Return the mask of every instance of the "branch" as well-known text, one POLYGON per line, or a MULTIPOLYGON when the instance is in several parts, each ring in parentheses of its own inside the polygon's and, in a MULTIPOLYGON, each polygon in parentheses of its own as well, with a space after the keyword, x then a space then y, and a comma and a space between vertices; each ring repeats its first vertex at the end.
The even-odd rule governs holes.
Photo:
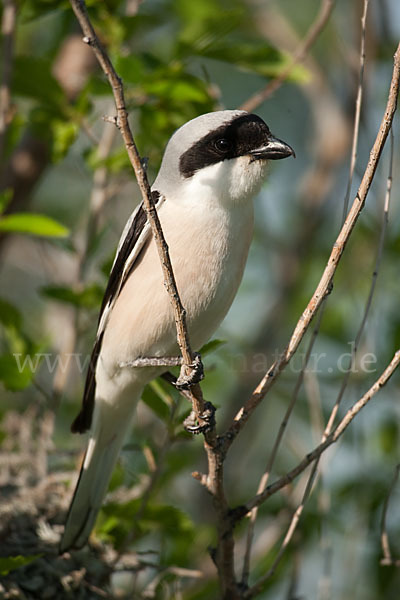
MULTIPOLYGON (((82 29, 84 36, 84 41, 91 46, 102 69, 108 79, 112 89, 117 109, 117 124, 124 140, 128 155, 136 176, 143 199, 143 203, 153 234, 162 266, 165 284, 173 307, 178 341, 186 371, 189 372, 195 357, 190 347, 184 310, 178 292, 166 243, 152 198, 149 183, 129 126, 122 83, 115 71, 107 54, 101 45, 92 26, 83 0, 70 0, 73 9, 82 29)), ((233 567, 233 536, 228 507, 223 487, 223 464, 224 456, 220 451, 214 428, 205 434, 205 447, 207 455, 209 473, 206 479, 208 491, 213 495, 218 521, 218 539, 224 543, 218 543, 214 556, 220 576, 224 592, 229 595, 235 586, 235 581, 233 567)), ((199 415, 203 414, 205 406, 199 384, 191 388, 190 393, 193 409, 201 426, 202 420, 199 415)), ((234 600, 234 596, 225 596, 230 598, 234 600)))
POLYGON ((395 469, 395 471, 391 485, 389 491, 385 500, 382 514, 381 525, 381 544, 383 556, 379 563, 384 566, 400 566, 400 559, 394 559, 390 548, 389 537, 387 531, 386 525, 387 513, 388 511, 390 498, 395 488, 399 478, 400 472, 400 464, 398 464, 395 469))
MULTIPOLYGON (((265 471, 260 480, 258 485, 257 494, 262 493, 267 486, 278 452, 281 443, 295 405, 297 401, 314 344, 318 335, 323 314, 323 310, 326 304, 323 304, 319 313, 317 321, 311 336, 302 367, 296 382, 289 404, 279 428, 265 471)), ((250 572, 250 564, 252 545, 255 527, 255 523, 257 518, 258 508, 256 507, 250 512, 250 521, 247 534, 245 556, 244 556, 242 576, 242 584, 247 585, 250 572)))
MULTIPOLYGON (((300 519, 305 505, 311 492, 317 472, 320 456, 325 449, 324 444, 329 441, 328 445, 335 442, 335 436, 340 429, 335 430, 334 434, 331 434, 333 424, 348 378, 346 377, 325 430, 320 446, 321 451, 313 461, 309 461, 310 454, 303 463, 302 467, 295 476, 299 474, 312 462, 314 462, 313 468, 310 474, 302 500, 294 513, 284 539, 274 560, 273 563, 265 575, 260 580, 248 593, 248 598, 253 597, 265 584, 275 571, 291 539, 300 519)), ((389 176, 388 180, 384 211, 384 218, 379 243, 377 259, 370 291, 363 317, 359 330, 356 337, 356 346, 357 346, 365 325, 366 318, 369 311, 376 282, 377 273, 381 259, 383 246, 383 242, 386 229, 388 209, 389 205, 392 174, 392 167, 390 162, 389 176)), ((260 499, 264 496, 263 500, 253 505, 251 513, 252 518, 249 530, 243 576, 243 582, 246 583, 249 569, 250 549, 251 545, 252 531, 257 507, 267 499, 268 495, 264 494, 268 490, 272 490, 273 486, 266 488, 269 474, 271 470, 271 465, 269 464, 262 480, 260 484, 256 498, 260 499)), ((286 483, 292 480, 293 470, 288 476, 286 483)), ((391 145, 391 163, 392 161, 392 152, 393 142, 391 145)), ((281 482, 286 478, 282 478, 277 483, 281 482)), ((238 512, 238 518, 240 518, 240 512, 238 512)), ((363 405, 356 411, 361 410, 363 405)), ((354 361, 354 354, 351 360, 354 361)), ((275 493, 276 490, 270 493, 275 493)))
POLYGON ((367 321, 372 304, 375 291, 379 271, 382 260, 386 232, 388 224, 393 174, 393 158, 394 152, 393 131, 391 128, 390 133, 390 150, 389 171, 387 179, 382 223, 379 237, 377 253, 370 287, 360 325, 352 344, 351 356, 335 403, 336 411, 332 411, 331 423, 333 424, 338 409, 348 384, 358 349, 367 321))
POLYGON ((353 129, 352 147, 351 154, 348 183, 345 196, 343 210, 343 222, 345 219, 348 209, 354 172, 357 156, 357 150, 360 119, 362 101, 365 57, 366 22, 369 0, 364 0, 363 11, 361 19, 361 38, 360 57, 359 78, 355 108, 355 113, 353 129))
MULTIPOLYGON (((391 130, 390 135, 391 146, 389 170, 384 206, 384 212, 381 230, 378 245, 377 257, 371 283, 370 289, 366 303, 364 313, 358 330, 355 339, 348 367, 337 398, 330 415, 326 426, 322 436, 321 443, 325 442, 332 430, 334 422, 340 406, 350 375, 352 366, 355 359, 361 337, 363 333, 371 305, 376 285, 377 278, 383 252, 383 248, 388 219, 392 179, 393 153, 393 135, 391 130)), ((302 515, 305 505, 311 493, 318 471, 321 455, 315 461, 312 467, 301 502, 294 513, 286 534, 272 565, 263 577, 264 582, 272 576, 281 560, 285 551, 291 540, 302 515)), ((387 535, 382 524, 382 548, 388 550, 387 535), (384 540, 387 542, 384 546, 384 540)), ((258 490, 258 494, 265 489, 268 479, 266 479, 264 487, 258 490)), ((384 552, 384 561, 388 558, 387 553, 384 552)), ((254 508, 252 514, 258 509, 254 508)))
MULTIPOLYGON (((170 298, 173 309, 178 343, 183 359, 186 374, 190 374, 194 358, 194 354, 190 346, 186 321, 186 313, 179 295, 166 242, 162 230, 152 197, 149 183, 129 125, 122 81, 117 74, 108 55, 102 46, 91 23, 84 0, 69 0, 84 35, 83 41, 90 45, 99 63, 111 86, 115 101, 117 113, 116 123, 122 135, 131 164, 134 170, 141 193, 144 207, 158 251, 164 278, 164 283, 170 298)), ((199 384, 192 387, 191 393, 193 408, 198 415, 204 412, 204 403, 199 384)))
POLYGON ((6 132, 12 117, 11 95, 10 88, 13 64, 14 44, 16 22, 17 6, 15 0, 3 0, 4 5, 3 10, 1 26, 1 32, 3 39, 2 49, 3 53, 2 68, 2 79, 0 87, 0 164, 2 163, 4 150, 6 132))
POLYGON ((248 595, 245 595, 245 598, 251 598, 256 594, 257 594, 267 581, 275 572, 291 540, 302 515, 303 510, 311 492, 314 483, 318 462, 318 458, 314 465, 312 472, 309 477, 300 503, 293 515, 286 533, 283 540, 270 568, 268 570, 257 583, 248 590, 248 595))
POLYGON ((240 106, 241 109, 251 112, 255 109, 274 93, 280 87, 290 74, 297 63, 302 62, 306 57, 309 51, 330 18, 334 6, 335 0, 322 0, 318 14, 300 45, 294 53, 292 58, 287 66, 277 77, 267 84, 265 88, 253 95, 240 106))
MULTIPOLYGON (((269 497, 284 487, 301 473, 313 462, 318 459, 326 449, 337 441, 348 427, 355 417, 366 405, 373 397, 388 381, 400 363, 400 350, 399 348, 385 370, 372 386, 347 412, 333 432, 301 461, 297 466, 285 475, 265 489, 264 492, 258 495, 243 507, 243 512, 247 512, 257 506, 259 506, 269 497)), ((280 550, 272 566, 269 570, 255 585, 248 589, 243 598, 249 599, 252 598, 261 591, 264 585, 275 569, 300 517, 305 502, 311 490, 313 479, 312 475, 308 481, 303 497, 302 502, 299 506, 294 515, 280 550)), ((311 474, 315 475, 315 468, 311 474)))
POLYGON ((266 488, 263 493, 256 495, 254 499, 247 503, 243 509, 246 513, 251 510, 254 506, 259 506, 268 498, 284 487, 301 473, 330 446, 335 443, 344 432, 358 413, 388 381, 400 363, 400 348, 394 355, 391 361, 385 370, 368 391, 347 411, 345 415, 331 434, 312 451, 294 468, 275 482, 266 488))
POLYGON ((327 265, 314 293, 306 308, 300 318, 291 337, 288 345, 278 359, 274 362, 255 389, 252 395, 236 415, 233 422, 224 436, 224 446, 226 451, 261 401, 294 355, 322 301, 331 290, 333 278, 348 240, 364 205, 385 143, 392 124, 397 105, 400 75, 400 43, 395 53, 393 71, 386 109, 361 182, 356 197, 339 234, 333 246, 327 265))
POLYGON ((127 552, 131 543, 135 540, 140 529, 139 524, 142 519, 150 501, 155 488, 163 472, 165 465, 165 458, 172 445, 177 439, 174 433, 174 422, 176 415, 178 404, 173 402, 171 397, 172 408, 170 412, 168 425, 166 423, 166 434, 162 444, 158 447, 157 459, 156 461, 149 447, 147 450, 151 460, 145 454, 149 467, 150 475, 146 485, 140 494, 140 504, 134 516, 131 530, 123 541, 118 550, 118 562, 123 553, 127 552))

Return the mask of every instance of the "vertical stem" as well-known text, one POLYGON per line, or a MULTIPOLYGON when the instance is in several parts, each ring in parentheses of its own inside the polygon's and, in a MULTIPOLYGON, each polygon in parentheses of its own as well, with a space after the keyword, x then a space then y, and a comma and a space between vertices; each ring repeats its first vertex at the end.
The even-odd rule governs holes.
POLYGON ((357 151, 359 132, 360 118, 362 102, 365 59, 366 22, 369 0, 364 0, 363 11, 361 22, 361 40, 360 57, 359 80, 355 108, 355 113, 353 131, 352 146, 348 182, 344 201, 342 222, 344 222, 347 214, 353 178, 357 155, 357 151))
POLYGON ((5 137, 6 131, 11 118, 11 93, 10 88, 13 65, 14 43, 16 21, 17 7, 15 0, 3 0, 3 12, 1 26, 1 32, 3 40, 2 49, 3 58, 2 63, 2 78, 0 86, 0 165, 2 162, 4 153, 5 137))

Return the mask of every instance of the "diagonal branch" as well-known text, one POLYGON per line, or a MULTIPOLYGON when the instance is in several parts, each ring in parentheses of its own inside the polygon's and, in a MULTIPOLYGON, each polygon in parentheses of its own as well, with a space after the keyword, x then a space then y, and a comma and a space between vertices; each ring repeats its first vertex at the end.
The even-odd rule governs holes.
MULTIPOLYGON (((302 367, 296 382, 289 404, 279 428, 266 468, 259 482, 257 494, 260 494, 267 486, 278 452, 281 443, 292 413, 298 398, 300 390, 304 380, 304 376, 306 371, 314 344, 318 335, 323 314, 326 303, 321 306, 318 318, 310 339, 302 367)), ((258 507, 251 510, 246 542, 246 549, 243 563, 242 584, 247 585, 250 572, 250 562, 255 525, 257 517, 258 507)))
POLYGON ((348 240, 362 210, 370 187, 385 143, 392 124, 397 105, 400 79, 400 43, 395 53, 393 71, 386 108, 377 136, 373 145, 367 165, 355 199, 339 234, 333 246, 327 265, 314 293, 298 322, 286 348, 268 370, 254 391, 252 395, 237 413, 231 425, 224 436, 224 443, 225 449, 229 448, 235 438, 242 429, 251 415, 294 355, 321 303, 331 289, 333 278, 348 240))
MULTIPOLYGON (((351 423, 355 417, 375 395, 388 381, 400 363, 400 350, 397 350, 389 364, 381 375, 367 392, 351 407, 331 434, 302 460, 299 464, 285 475, 265 489, 264 492, 258 495, 243 507, 243 512, 261 504, 269 497, 284 487, 301 473, 313 462, 320 457, 323 452, 338 440, 351 423)), ((243 598, 252 598, 261 591, 265 583, 271 574, 269 570, 255 585, 248 589, 243 598)), ((310 478, 306 493, 312 482, 310 478)))
POLYGON ((265 489, 264 492, 256 496, 253 500, 246 504, 247 511, 252 509, 254 506, 258 506, 262 503, 269 497, 284 487, 302 472, 330 446, 337 441, 347 428, 358 413, 388 381, 400 363, 400 349, 397 350, 389 364, 381 375, 371 387, 346 413, 332 433, 312 451, 294 468, 285 475, 265 489))
MULTIPOLYGON (((247 506, 259 506, 270 496, 275 493, 290 482, 307 468, 314 460, 318 461, 322 453, 330 446, 335 443, 344 432, 358 413, 389 380, 400 363, 400 350, 397 350, 391 361, 382 374, 373 385, 347 412, 334 431, 325 440, 311 452, 293 469, 283 477, 268 487, 265 491, 254 498, 247 506)), ((302 502, 297 509, 280 550, 273 564, 266 574, 245 593, 244 598, 254 598, 263 588, 265 584, 273 573, 289 540, 293 530, 296 526, 305 502, 310 492, 314 478, 315 472, 314 468, 308 481, 302 502)))
POLYGON ((342 383, 329 421, 332 426, 349 381, 352 370, 367 321, 373 301, 380 267, 382 261, 385 238, 388 225, 393 173, 393 158, 394 150, 393 131, 391 128, 390 133, 390 148, 389 171, 387 179, 382 222, 374 268, 372 275, 371 283, 360 325, 352 344, 352 348, 350 357, 342 383))
MULTIPOLYGON (((379 267, 382 258, 385 235, 388 222, 388 216, 392 178, 393 150, 393 135, 391 129, 391 152, 387 185, 387 190, 385 196, 384 209, 384 213, 378 245, 378 251, 370 288, 364 312, 354 343, 349 364, 337 398, 330 415, 326 426, 322 436, 321 443, 325 442, 332 430, 334 422, 340 406, 350 375, 352 366, 354 362, 358 348, 359 342, 363 333, 371 305, 375 289, 379 267)), ((317 476, 321 455, 315 461, 310 472, 302 499, 299 505, 293 515, 286 534, 272 565, 263 579, 266 581, 275 571, 278 566, 300 520, 306 503, 310 495, 317 476)), ((382 533, 382 540, 385 538, 382 533)))
MULTIPOLYGON (((84 35, 83 41, 90 45, 100 65, 110 84, 114 96, 117 113, 115 123, 121 132, 131 164, 134 170, 141 193, 144 207, 158 251, 163 272, 164 281, 173 309, 179 347, 183 358, 186 374, 190 374, 194 360, 194 354, 191 348, 187 329, 186 314, 179 295, 166 242, 162 230, 152 197, 149 183, 129 125, 122 82, 115 70, 108 55, 102 46, 91 23, 84 0, 69 0, 84 35)), ((200 385, 192 386, 191 395, 194 410, 198 416, 204 412, 204 405, 200 385)))
POLYGON ((305 59, 310 49, 327 23, 334 8, 335 0, 322 0, 320 9, 314 21, 311 25, 306 35, 294 53, 292 58, 288 65, 281 72, 277 77, 270 82, 261 90, 257 92, 243 103, 239 108, 251 112, 255 109, 274 93, 284 82, 290 74, 294 67, 305 59))

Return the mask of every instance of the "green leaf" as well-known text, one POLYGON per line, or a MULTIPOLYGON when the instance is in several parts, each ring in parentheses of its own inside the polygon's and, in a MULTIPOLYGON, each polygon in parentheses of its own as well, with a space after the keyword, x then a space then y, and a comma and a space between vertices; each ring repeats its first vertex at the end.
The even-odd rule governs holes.
POLYGON ((96 528, 96 532, 99 537, 103 539, 113 540, 117 548, 124 538, 132 529, 132 523, 135 523, 137 530, 137 535, 140 536, 152 531, 156 528, 160 532, 165 533, 169 537, 178 539, 182 542, 185 538, 191 541, 193 540, 194 527, 189 517, 182 510, 170 505, 164 505, 148 504, 145 509, 141 517, 140 523, 135 521, 135 516, 140 506, 140 500, 136 499, 120 504, 113 502, 103 505, 96 528))
POLYGON ((143 80, 145 76, 145 71, 143 63, 141 59, 137 56, 133 55, 127 56, 117 56, 114 62, 114 66, 118 74, 122 79, 125 82, 136 84, 140 84, 143 80))
POLYGON ((74 305, 74 306, 86 308, 98 308, 103 297, 104 292, 103 287, 97 284, 93 284, 80 291, 77 291, 65 286, 45 286, 40 289, 40 292, 45 296, 54 300, 74 305))
POLYGON ((189 44, 196 44, 202 41, 213 41, 219 38, 225 37, 230 31, 238 28, 246 17, 244 6, 236 0, 232 0, 228 2, 224 2, 213 0, 203 0, 200 2, 189 3, 185 0, 176 0, 177 10, 182 22, 180 30, 180 38, 189 44))
POLYGON ((24 389, 30 385, 36 373, 39 368, 44 355, 42 351, 45 346, 42 342, 32 341, 29 337, 23 330, 23 320, 22 315, 17 307, 0 297, 0 322, 3 326, 2 340, 3 352, 0 356, 0 380, 6 389, 13 391, 18 391, 24 389))
POLYGON ((10 436, 6 432, 0 429, 0 447, 3 444, 4 440, 8 438, 10 436))
POLYGON ((125 478, 126 475, 125 470, 119 461, 114 469, 108 486, 108 491, 110 492, 115 490, 122 486, 124 484, 125 478))
MULTIPOLYGON (((206 57, 230 63, 247 71, 254 72, 264 77, 276 77, 286 68, 290 61, 289 55, 281 52, 272 46, 263 41, 258 41, 242 39, 231 39, 223 39, 192 48, 193 53, 206 57)), ((309 72, 304 66, 296 65, 291 71, 288 77, 288 80, 299 82, 306 82, 309 78, 309 72)), ((190 52, 187 48, 186 52, 190 52)))
POLYGON ((63 91, 51 72, 52 67, 51 62, 45 59, 32 56, 16 56, 13 72, 12 89, 14 94, 33 99, 39 101, 40 103, 58 114, 63 113, 65 102, 63 91))
POLYGON ((4 299, 0 298, 0 321, 3 325, 8 326, 14 327, 19 330, 22 324, 22 316, 19 310, 13 305, 4 299))
POLYGON ((67 153, 70 147, 74 142, 79 132, 79 127, 78 123, 69 121, 54 120, 52 124, 53 137, 52 154, 54 162, 57 162, 63 158, 67 153))
POLYGON ((191 102, 203 104, 209 101, 209 95, 205 83, 196 77, 188 74, 183 71, 183 67, 180 63, 176 63, 169 68, 152 75, 152 78, 143 83, 143 88, 146 93, 172 102, 177 102, 184 103, 191 102))
POLYGON ((26 355, 23 353, 5 353, 0 356, 0 378, 5 388, 11 391, 18 391, 24 389, 30 385, 40 365, 41 357, 39 354, 30 355, 26 355))
POLYGON ((129 170, 132 174, 132 168, 125 146, 121 146, 104 159, 99 159, 97 149, 93 149, 86 153, 85 158, 88 165, 93 171, 98 168, 104 166, 112 173, 119 173, 123 170, 129 170))
POLYGON ((225 340, 215 339, 213 339, 206 343, 200 350, 200 356, 204 356, 210 353, 215 352, 218 348, 227 343, 225 340))
POLYGON ((86 90, 92 95, 97 96, 108 96, 109 98, 110 92, 110 86, 109 84, 103 75, 93 74, 90 78, 86 86, 86 90))
POLYGON ((112 541, 116 548, 122 543, 131 530, 134 522, 134 518, 140 506, 140 499, 136 499, 125 503, 118 503, 114 502, 108 503, 102 506, 95 528, 95 532, 98 537, 105 541, 112 541))
POLYGON ((100 268, 104 276, 108 279, 109 276, 112 268, 115 256, 115 249, 101 265, 100 268))
POLYGON ((0 194, 0 215, 4 212, 7 207, 12 199, 13 195, 13 189, 4 189, 0 194))
POLYGON ((170 413, 169 408, 161 396, 156 390, 155 387, 150 384, 145 387, 142 397, 143 402, 164 422, 168 420, 170 413))
POLYGON ((21 22, 24 23, 39 18, 44 15, 49 15, 53 11, 60 9, 70 9, 70 3, 66 0, 25 0, 19 7, 21 14, 21 22))
MULTIPOLYGON (((105 225, 97 231, 93 233, 88 241, 89 243, 86 250, 86 256, 87 260, 93 257, 101 246, 104 241, 105 236, 108 231, 108 227, 109 226, 105 225)), ((107 279, 111 269, 112 264, 111 262, 110 269, 106 275, 107 279)), ((109 245, 105 242, 105 246, 109 245)))
POLYGON ((0 574, 4 576, 8 574, 9 572, 31 563, 44 555, 40 554, 37 554, 35 555, 29 555, 25 556, 19 555, 0 558, 0 574))
POLYGON ((69 235, 69 230, 65 226, 53 219, 44 215, 32 213, 14 213, 1 218, 0 219, 0 231, 11 233, 21 233, 47 237, 65 237, 69 235))
POLYGON ((180 533, 187 533, 193 531, 193 524, 187 514, 175 507, 170 505, 153 505, 149 504, 146 508, 143 517, 143 522, 156 523, 161 530, 168 531, 172 535, 179 536, 180 533))

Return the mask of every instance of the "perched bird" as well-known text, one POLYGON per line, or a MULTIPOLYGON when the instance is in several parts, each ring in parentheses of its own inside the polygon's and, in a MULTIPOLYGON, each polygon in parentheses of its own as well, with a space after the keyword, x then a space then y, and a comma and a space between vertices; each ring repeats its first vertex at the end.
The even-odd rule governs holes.
MULTIPOLYGON (((290 146, 272 135, 268 127, 260 117, 240 110, 225 110, 202 115, 186 123, 173 134, 167 145, 158 175, 152 187, 152 193, 168 247, 179 293, 186 311, 189 336, 193 348, 198 349, 207 341, 222 321, 231 305, 242 278, 253 230, 253 198, 258 191, 265 176, 269 160, 281 159, 295 154, 290 146)), ((179 353, 172 307, 164 285, 160 260, 143 207, 141 204, 129 218, 121 237, 101 308, 97 333, 85 386, 82 409, 72 425, 72 431, 82 433, 89 429, 89 441, 77 485, 72 498, 60 547, 61 552, 71 548, 80 548, 86 543, 107 490, 108 484, 136 405, 146 384, 164 371, 165 367, 133 367, 129 365, 137 358, 175 356, 179 353)))

